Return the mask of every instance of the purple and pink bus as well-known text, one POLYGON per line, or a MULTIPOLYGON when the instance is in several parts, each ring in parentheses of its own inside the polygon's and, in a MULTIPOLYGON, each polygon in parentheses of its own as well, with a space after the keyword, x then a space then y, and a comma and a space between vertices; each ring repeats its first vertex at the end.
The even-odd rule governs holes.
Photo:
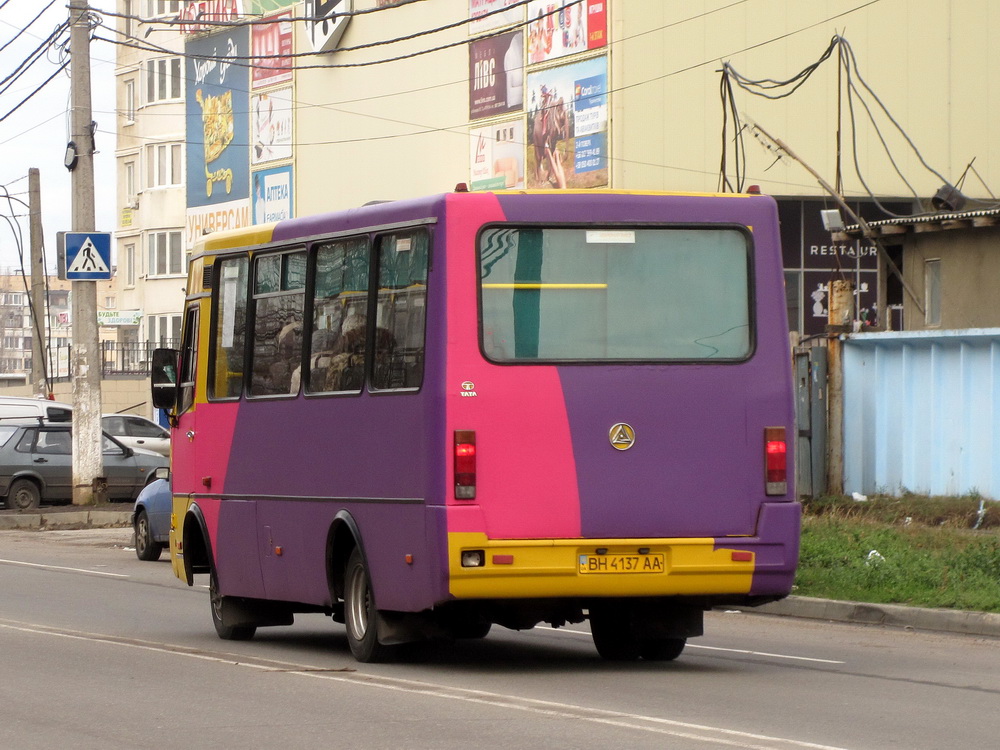
POLYGON ((291 624, 295 613, 322 612, 345 624, 351 651, 359 661, 385 660, 403 643, 430 638, 484 637, 494 624, 516 629, 589 621, 598 654, 607 659, 672 660, 703 627, 703 611, 715 606, 752 606, 788 595, 798 560, 800 509, 792 484, 793 394, 776 204, 767 196, 646 193, 620 191, 473 193, 459 191, 422 199, 391 202, 205 236, 191 261, 181 350, 155 352, 153 401, 169 411, 172 425, 172 563, 176 575, 189 583, 207 573, 214 626, 222 639, 249 639, 260 626, 291 624))

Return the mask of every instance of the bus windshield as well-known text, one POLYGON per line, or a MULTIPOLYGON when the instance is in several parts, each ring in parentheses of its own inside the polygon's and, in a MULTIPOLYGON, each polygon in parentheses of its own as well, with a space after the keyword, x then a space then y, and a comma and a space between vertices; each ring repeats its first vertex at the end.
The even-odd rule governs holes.
POLYGON ((750 236, 744 228, 732 226, 692 227, 514 227, 506 226, 485 227, 479 238, 483 353, 494 362, 645 360, 744 360, 750 356, 753 345, 750 302, 750 236))

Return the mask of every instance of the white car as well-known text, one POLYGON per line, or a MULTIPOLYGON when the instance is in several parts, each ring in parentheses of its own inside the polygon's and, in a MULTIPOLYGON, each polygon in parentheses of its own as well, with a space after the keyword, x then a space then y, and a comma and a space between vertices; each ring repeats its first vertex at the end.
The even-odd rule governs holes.
POLYGON ((32 397, 6 397, 0 397, 0 422, 12 422, 40 418, 52 422, 70 422, 72 417, 72 408, 70 404, 32 397))
MULTIPOLYGON (((102 415, 102 429, 128 447, 149 450, 170 457, 169 433, 165 428, 146 418, 131 414, 118 413, 102 415)), ((73 405, 43 399, 24 397, 0 397, 0 422, 22 422, 26 419, 41 418, 48 422, 72 422, 73 405)))
POLYGON ((146 418, 131 414, 104 414, 102 418, 102 429, 120 442, 129 447, 150 450, 168 457, 170 453, 169 433, 165 428, 146 418))

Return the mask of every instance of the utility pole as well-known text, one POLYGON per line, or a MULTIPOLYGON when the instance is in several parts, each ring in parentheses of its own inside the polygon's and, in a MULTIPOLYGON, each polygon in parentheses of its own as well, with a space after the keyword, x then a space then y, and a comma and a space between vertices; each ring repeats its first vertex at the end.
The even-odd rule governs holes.
POLYGON ((45 271, 42 250, 42 231, 39 169, 30 167, 28 174, 29 188, 30 275, 31 279, 30 294, 31 305, 32 349, 31 382, 33 394, 39 397, 49 396, 45 351, 45 343, 47 312, 45 296, 45 271))
POLYGON ((831 279, 828 283, 828 373, 827 487, 827 492, 836 495, 843 493, 844 440, 844 408, 842 346, 841 335, 851 331, 853 316, 853 292, 851 282, 843 279, 831 279))
MULTIPOLYGON (((101 368, 96 310, 97 296, 96 281, 75 279, 72 283, 72 338, 71 371, 73 383, 73 505, 94 505, 103 483, 100 376, 101 368)), ((71 168, 72 184, 72 231, 77 232, 93 232, 95 228, 94 174, 90 58, 90 12, 87 0, 69 0, 71 75, 71 137, 67 152, 76 149, 76 164, 71 168)))

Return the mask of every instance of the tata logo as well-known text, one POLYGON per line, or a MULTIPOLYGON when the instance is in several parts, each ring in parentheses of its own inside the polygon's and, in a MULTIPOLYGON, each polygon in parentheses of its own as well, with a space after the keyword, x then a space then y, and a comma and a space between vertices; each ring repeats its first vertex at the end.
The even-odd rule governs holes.
POLYGON ((615 423, 609 431, 609 439, 613 448, 620 451, 624 451, 629 449, 635 444, 635 431, 628 423, 615 423))
POLYGON ((463 397, 475 397, 478 395, 475 389, 475 384, 471 381, 464 381, 461 385, 462 390, 459 395, 463 397))

